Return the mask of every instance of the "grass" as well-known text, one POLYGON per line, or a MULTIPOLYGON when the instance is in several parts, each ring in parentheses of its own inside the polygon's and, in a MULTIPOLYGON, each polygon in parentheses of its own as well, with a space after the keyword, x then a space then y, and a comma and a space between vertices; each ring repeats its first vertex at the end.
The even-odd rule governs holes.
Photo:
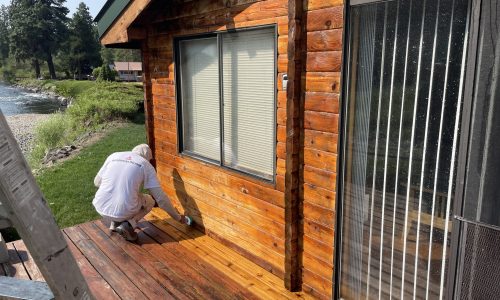
POLYGON ((38 168, 43 158, 49 150, 71 144, 80 136, 87 132, 101 129, 103 125, 115 120, 125 119, 132 120, 137 117, 138 113, 142 106, 143 96, 142 84, 129 83, 65 80, 61 81, 53 80, 27 80, 19 81, 22 86, 41 89, 47 91, 51 91, 64 96, 73 98, 72 105, 68 107, 64 113, 57 113, 37 127, 34 141, 35 147, 30 153, 29 162, 32 167, 38 168))
POLYGON ((142 87, 141 83, 131 83, 109 82, 103 82, 83 80, 46 80, 28 79, 24 79, 17 82, 24 87, 39 88, 48 91, 53 91, 60 95, 67 97, 77 98, 88 91, 90 89, 97 87, 101 88, 105 87, 111 89, 120 88, 126 92, 142 98, 142 87))
POLYGON ((127 125, 113 130, 104 138, 92 145, 83 149, 79 155, 52 168, 45 170, 37 177, 37 181, 54 215, 59 227, 63 228, 93 220, 99 217, 92 205, 92 202, 96 189, 93 184, 94 177, 104 162, 107 156, 114 152, 131 150, 136 145, 145 142, 146 138, 144 125, 129 123, 127 125))

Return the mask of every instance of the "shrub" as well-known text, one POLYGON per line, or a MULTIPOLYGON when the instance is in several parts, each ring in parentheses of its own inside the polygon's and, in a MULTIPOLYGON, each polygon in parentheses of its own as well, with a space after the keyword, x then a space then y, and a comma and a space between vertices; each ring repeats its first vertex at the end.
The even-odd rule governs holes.
POLYGON ((92 73, 92 74, 96 80, 101 81, 115 81, 118 74, 115 70, 111 70, 107 64, 105 64, 100 67, 94 69, 92 73))
POLYGON ((72 106, 67 109, 67 113, 69 114, 75 125, 94 126, 118 118, 130 117, 137 113, 138 107, 138 103, 142 100, 138 93, 130 88, 120 84, 108 83, 98 83, 79 97, 72 106))
POLYGON ((15 73, 12 71, 8 69, 3 69, 2 72, 2 80, 6 82, 14 82, 15 80, 15 73))
POLYGON ((37 161, 41 159, 47 152, 47 151, 56 147, 61 146, 70 141, 74 138, 71 128, 71 120, 62 113, 55 113, 48 119, 38 125, 35 131, 35 147, 31 153, 31 158, 37 161))

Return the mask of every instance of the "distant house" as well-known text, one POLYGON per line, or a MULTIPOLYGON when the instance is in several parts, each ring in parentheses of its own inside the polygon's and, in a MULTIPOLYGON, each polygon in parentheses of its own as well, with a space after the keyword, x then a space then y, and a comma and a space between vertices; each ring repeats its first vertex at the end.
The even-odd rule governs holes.
POLYGON ((119 80, 122 81, 142 81, 142 63, 140 62, 115 62, 114 67, 113 69, 117 71, 118 72, 119 80))

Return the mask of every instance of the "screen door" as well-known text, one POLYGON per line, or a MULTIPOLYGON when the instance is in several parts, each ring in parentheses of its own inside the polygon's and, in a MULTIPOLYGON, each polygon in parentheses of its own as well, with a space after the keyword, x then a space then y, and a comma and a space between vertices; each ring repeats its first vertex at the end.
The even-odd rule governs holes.
POLYGON ((342 208, 339 289, 340 297, 346 299, 438 299, 444 296, 447 283, 447 268, 450 251, 451 222, 461 116, 469 5, 469 0, 401 0, 370 3, 354 0, 349 10, 349 49, 345 90, 343 157, 342 208))

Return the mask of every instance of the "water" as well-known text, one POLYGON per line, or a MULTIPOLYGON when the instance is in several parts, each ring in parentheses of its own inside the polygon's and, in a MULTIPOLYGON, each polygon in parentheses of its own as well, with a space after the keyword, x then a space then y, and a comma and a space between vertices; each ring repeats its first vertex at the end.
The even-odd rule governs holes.
POLYGON ((58 101, 51 97, 41 94, 30 92, 26 90, 9 86, 1 82, 0 83, 0 108, 5 116, 28 113, 46 114, 58 111, 61 107, 58 101))

